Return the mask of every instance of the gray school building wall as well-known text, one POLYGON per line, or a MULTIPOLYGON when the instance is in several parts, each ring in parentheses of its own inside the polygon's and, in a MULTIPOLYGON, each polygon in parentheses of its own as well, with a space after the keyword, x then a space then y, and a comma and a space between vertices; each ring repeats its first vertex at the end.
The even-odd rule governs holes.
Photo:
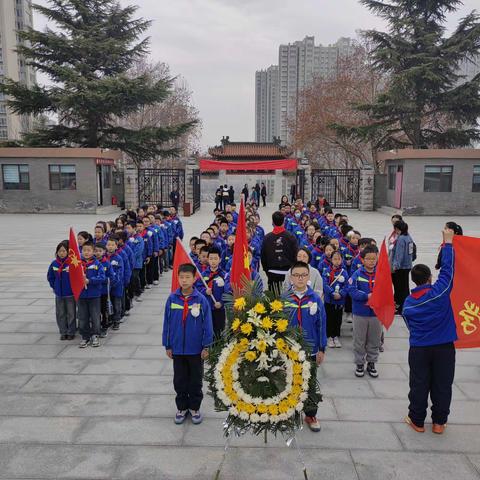
POLYGON ((385 164, 386 182, 382 187, 386 194, 386 206, 396 208, 406 215, 480 215, 480 191, 473 191, 474 167, 477 172, 480 165, 480 150, 470 149, 453 149, 451 150, 409 150, 394 152, 383 152, 385 164), (452 167, 451 184, 451 191, 444 192, 436 191, 424 191, 425 166, 452 167), (404 168, 401 189, 401 200, 400 209, 395 201, 396 191, 388 181, 389 170, 391 166, 404 168))
MULTIPOLYGON (((18 149, 0 149, 0 213, 96 213, 98 208, 112 205, 112 177, 109 182, 110 187, 106 188, 102 182, 101 191, 102 201, 100 201, 99 190, 98 166, 97 161, 110 161, 113 153, 117 156, 117 152, 103 152, 99 149, 18 149), (58 190, 51 189, 50 180, 49 165, 75 165, 75 188, 58 190), (5 189, 3 171, 4 165, 28 165, 29 189, 5 189)), ((102 164, 99 168, 105 168, 102 164)))

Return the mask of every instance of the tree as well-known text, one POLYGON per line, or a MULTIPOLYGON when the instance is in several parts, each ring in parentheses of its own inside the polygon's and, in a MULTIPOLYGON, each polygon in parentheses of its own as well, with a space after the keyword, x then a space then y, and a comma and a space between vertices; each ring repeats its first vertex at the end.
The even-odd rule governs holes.
POLYGON ((156 105, 166 101, 171 93, 173 80, 169 78, 163 78, 153 82, 146 73, 135 76, 127 74, 131 64, 147 55, 148 39, 138 40, 150 25, 149 21, 133 17, 138 7, 130 6, 122 8, 117 0, 49 0, 49 7, 34 5, 35 9, 59 27, 54 31, 49 28, 42 32, 31 29, 19 33, 22 43, 17 50, 30 65, 49 76, 53 85, 28 87, 20 83, 8 79, 0 86, 0 90, 11 97, 7 105, 13 112, 23 115, 57 115, 58 123, 54 125, 37 125, 32 132, 23 134, 23 144, 31 146, 97 147, 121 150, 139 162, 160 156, 179 155, 179 149, 168 146, 172 139, 179 138, 195 126, 195 120, 168 126, 146 126, 138 128, 117 125, 117 119, 134 113, 150 105, 156 105))
POLYGON ((448 37, 444 36, 446 15, 457 10, 461 0, 384 0, 359 0, 388 23, 388 32, 371 30, 363 33, 364 37, 373 44, 372 56, 373 64, 378 71, 388 74, 390 78, 388 88, 372 102, 359 103, 356 107, 357 111, 367 113, 368 121, 359 126, 346 122, 335 125, 337 132, 347 138, 353 138, 369 141, 372 137, 383 138, 378 146, 384 149, 399 148, 448 148, 469 146, 471 142, 480 139, 478 119, 480 115, 480 75, 475 76, 471 81, 467 81, 457 73, 461 60, 473 61, 480 52, 480 29, 479 16, 473 11, 460 21, 455 31, 448 37))
POLYGON ((334 168, 355 168, 374 163, 377 144, 374 140, 368 141, 351 136, 341 136, 333 126, 346 122, 353 126, 361 126, 369 119, 365 113, 354 109, 354 104, 374 101, 386 82, 386 77, 372 68, 367 44, 358 44, 353 54, 340 59, 334 76, 327 78, 317 77, 313 83, 300 92, 298 114, 291 124, 295 148, 304 151, 313 167, 334 168))
MULTIPOLYGON (((193 104, 191 91, 183 77, 178 76, 173 79, 171 93, 164 102, 142 106, 136 111, 116 120, 118 125, 136 130, 147 127, 167 126, 191 122, 198 118, 199 112, 193 104)), ((140 59, 128 70, 128 75, 133 78, 142 75, 147 75, 151 84, 171 78, 170 67, 164 62, 151 62, 145 59, 140 59)), ((184 152, 192 152, 197 149, 201 130, 201 122, 197 121, 194 127, 182 135, 174 138, 165 143, 170 149, 175 148, 184 152)), ((151 159, 150 165, 157 167, 179 167, 179 160, 171 157, 151 159)), ((132 160, 140 166, 133 157, 132 160)))

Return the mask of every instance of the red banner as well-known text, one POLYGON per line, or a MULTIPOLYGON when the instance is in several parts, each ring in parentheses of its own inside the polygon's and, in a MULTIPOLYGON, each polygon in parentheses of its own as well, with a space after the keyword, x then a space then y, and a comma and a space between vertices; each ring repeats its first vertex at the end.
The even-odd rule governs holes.
POLYGON ((380 249, 380 253, 376 269, 375 282, 371 296, 368 302, 369 306, 373 309, 380 322, 388 329, 393 322, 395 313, 395 307, 392 282, 391 272, 386 245, 385 238, 380 249))
POLYGON ((253 170, 297 170, 297 159, 284 159, 260 161, 220 161, 208 159, 200 159, 200 171, 207 171, 232 170, 244 171, 253 170))
POLYGON ((478 273, 480 270, 480 239, 471 237, 461 236, 455 236, 453 243, 454 247, 455 263, 454 285, 451 294, 451 302, 456 323, 457 329, 458 340, 455 344, 456 348, 473 348, 480 347, 480 291, 478 279, 478 273))
POLYGON ((231 284, 234 289, 238 290, 242 289, 243 282, 245 279, 250 280, 250 263, 248 257, 248 243, 246 231, 246 222, 244 202, 242 194, 242 198, 239 213, 236 232, 231 271, 231 284))
POLYGON ((78 301, 81 293, 85 286, 83 265, 77 242, 77 238, 71 226, 69 236, 69 250, 68 254, 69 274, 70 283, 75 300, 78 301))

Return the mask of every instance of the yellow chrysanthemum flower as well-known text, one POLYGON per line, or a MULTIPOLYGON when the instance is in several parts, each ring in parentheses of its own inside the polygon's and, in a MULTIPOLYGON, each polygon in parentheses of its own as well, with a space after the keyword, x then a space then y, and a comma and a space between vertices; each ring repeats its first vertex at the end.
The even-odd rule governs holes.
POLYGON ((248 335, 252 332, 253 328, 251 324, 249 323, 245 323, 241 325, 240 329, 243 334, 248 335))
POLYGON ((263 414, 268 412, 268 406, 262 403, 262 404, 257 405, 256 409, 259 414, 263 414))
POLYGON ((303 368, 301 364, 297 363, 296 362, 293 366, 293 373, 296 374, 302 374, 303 368))
POLYGON ((287 400, 283 400, 278 404, 279 413, 286 413, 289 409, 290 408, 287 400))
POLYGON ((253 311, 258 314, 262 314, 266 313, 266 309, 264 305, 264 304, 259 302, 253 307, 253 311))
POLYGON ((265 352, 267 347, 267 345, 266 341, 262 340, 257 342, 257 350, 261 352, 265 352))
POLYGON ((286 347, 286 342, 282 339, 284 338, 278 338, 276 341, 276 345, 279 350, 283 351, 286 347))
POLYGON ((301 385, 303 383, 303 379, 301 375, 294 375, 293 378, 293 384, 296 385, 301 385))
POLYGON ((235 318, 233 322, 232 323, 232 330, 235 331, 240 327, 241 321, 239 318, 235 318))
POLYGON ((283 310, 283 304, 282 302, 278 300, 274 300, 274 301, 270 303, 270 308, 273 313, 280 312, 283 310))
POLYGON ((289 408, 295 408, 298 402, 298 399, 292 396, 289 396, 287 399, 287 403, 289 408))
POLYGON ((247 413, 251 414, 255 413, 255 409, 256 410, 254 405, 250 404, 246 404, 245 409, 247 413))
POLYGON ((273 322, 270 317, 267 316, 262 319, 262 323, 261 325, 263 329, 268 330, 272 328, 273 326, 273 322))
POLYGON ((293 385, 291 392, 291 395, 294 396, 298 397, 302 392, 302 389, 300 385, 293 385))
POLYGON ((244 297, 240 297, 234 300, 234 309, 237 310, 242 311, 245 309, 246 305, 246 301, 244 297))
POLYGON ((253 351, 249 351, 245 353, 245 359, 248 361, 253 362, 256 358, 256 353, 253 351))
POLYGON ((284 319, 281 319, 276 322, 276 330, 280 333, 284 332, 287 330, 288 326, 288 320, 284 319))
POLYGON ((274 405, 269 405, 268 410, 269 414, 272 415, 278 415, 278 406, 273 404, 274 405))
POLYGON ((291 349, 288 353, 288 356, 291 360, 296 361, 298 360, 298 353, 292 350, 291 349))

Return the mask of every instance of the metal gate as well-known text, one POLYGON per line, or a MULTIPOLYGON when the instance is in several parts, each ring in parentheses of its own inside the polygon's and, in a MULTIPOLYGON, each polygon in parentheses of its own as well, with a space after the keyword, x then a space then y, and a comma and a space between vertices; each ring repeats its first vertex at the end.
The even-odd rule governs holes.
POLYGON ((149 168, 147 169, 138 169, 138 195, 139 205, 161 205, 161 208, 171 206, 170 194, 174 189, 178 190, 180 197, 180 205, 185 199, 185 170, 181 169, 160 169, 149 168))
POLYGON ((192 171, 193 183, 193 213, 194 213, 200 209, 201 199, 201 174, 199 169, 196 169, 192 171))
POLYGON ((312 172, 312 200, 316 199, 318 195, 323 194, 330 205, 334 208, 358 208, 359 204, 359 189, 360 171, 357 169, 314 169, 312 172))
POLYGON ((305 187, 305 170, 301 169, 299 169, 298 171, 297 169, 296 180, 296 197, 299 198, 304 199, 305 187))

